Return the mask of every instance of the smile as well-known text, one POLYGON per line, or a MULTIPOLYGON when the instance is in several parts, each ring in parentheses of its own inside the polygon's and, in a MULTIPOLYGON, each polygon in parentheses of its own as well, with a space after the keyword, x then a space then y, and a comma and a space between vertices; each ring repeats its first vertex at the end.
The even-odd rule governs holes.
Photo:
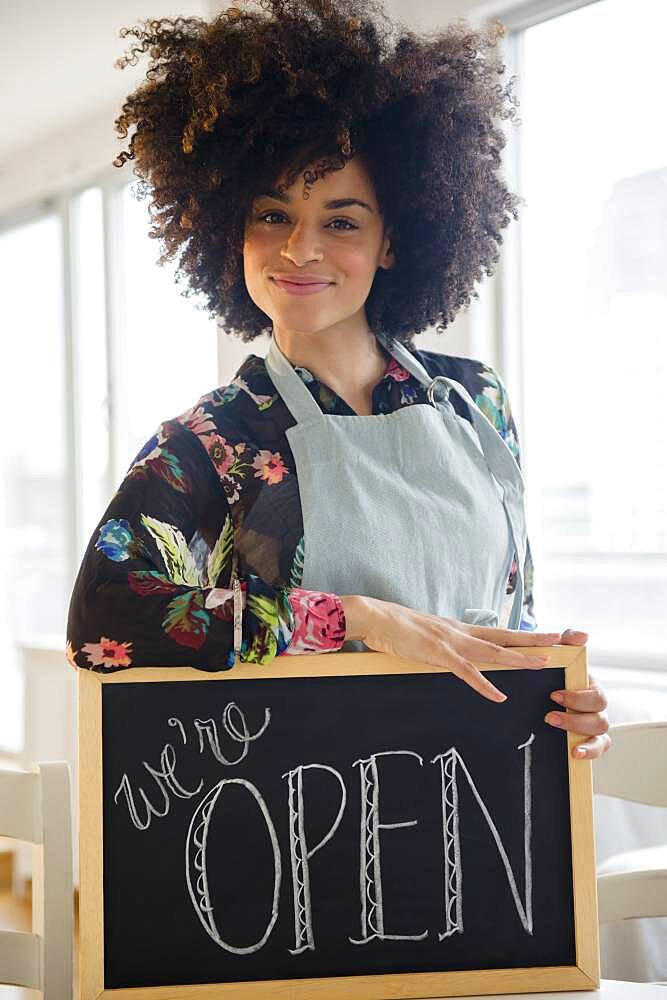
POLYGON ((292 282, 275 278, 271 278, 275 285, 289 293, 295 295, 311 295, 321 291, 329 287, 332 283, 327 282, 323 283, 318 282, 308 283, 300 283, 292 282))

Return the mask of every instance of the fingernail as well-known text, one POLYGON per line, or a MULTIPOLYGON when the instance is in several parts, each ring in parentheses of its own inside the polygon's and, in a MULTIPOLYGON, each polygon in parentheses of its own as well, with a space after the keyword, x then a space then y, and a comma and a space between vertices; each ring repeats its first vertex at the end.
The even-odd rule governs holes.
POLYGON ((560 704, 564 704, 564 697, 562 693, 558 692, 555 692, 551 694, 551 698, 555 701, 560 704))
POLYGON ((576 747, 574 751, 575 755, 579 757, 583 757, 590 748, 586 746, 581 745, 576 747))
POLYGON ((558 726, 562 725, 561 713, 552 712, 554 713, 547 713, 544 721, 553 725, 557 725, 558 726))

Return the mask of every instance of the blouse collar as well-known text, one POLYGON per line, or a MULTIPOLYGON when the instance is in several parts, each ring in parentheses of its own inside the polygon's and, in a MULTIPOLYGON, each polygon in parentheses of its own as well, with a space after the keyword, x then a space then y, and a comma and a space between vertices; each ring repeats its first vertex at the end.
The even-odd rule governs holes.
MULTIPOLYGON (((393 356, 390 356, 381 380, 390 379, 394 381, 399 382, 407 380, 411 375, 405 370, 393 356)), ((306 368, 295 364, 294 369, 305 384, 315 381, 313 374, 306 368)))

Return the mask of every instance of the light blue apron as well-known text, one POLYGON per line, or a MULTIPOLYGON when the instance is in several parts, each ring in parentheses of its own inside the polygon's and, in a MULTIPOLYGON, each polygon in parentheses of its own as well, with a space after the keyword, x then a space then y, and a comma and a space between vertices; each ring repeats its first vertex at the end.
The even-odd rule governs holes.
MULTIPOLYGON (((358 594, 397 603, 418 611, 476 624, 519 629, 523 598, 523 571, 527 540, 523 478, 515 459, 504 441, 461 383, 443 375, 433 378, 401 342, 378 334, 378 339, 389 353, 425 387, 430 405, 413 403, 386 415, 326 415, 272 337, 265 361, 271 380, 297 423, 286 431, 296 467, 304 526, 304 562, 301 588, 342 595, 358 594), (507 622, 502 622, 508 576, 515 554, 518 568, 517 584, 507 622), (475 427, 456 413, 448 398, 452 388, 470 408, 475 427), (434 398, 439 383, 441 399, 434 398)), ((369 651, 362 641, 346 640, 341 651, 369 651)))

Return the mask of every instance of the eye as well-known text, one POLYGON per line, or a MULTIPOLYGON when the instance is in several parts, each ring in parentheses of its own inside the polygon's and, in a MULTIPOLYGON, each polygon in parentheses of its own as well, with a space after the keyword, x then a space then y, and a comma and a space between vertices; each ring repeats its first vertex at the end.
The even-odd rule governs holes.
POLYGON ((282 215, 282 213, 275 211, 271 211, 262 213, 257 216, 258 221, 267 221, 267 216, 278 215, 282 215))
MULTIPOLYGON (((343 223, 346 228, 337 231, 349 231, 358 229, 358 226, 347 219, 341 218, 332 219, 328 225, 332 226, 336 223, 343 223)), ((268 216, 282 216, 284 219, 284 213, 276 210, 273 210, 262 213, 257 216, 258 221, 262 221, 267 222, 268 226, 273 224, 268 222, 268 216)))
MULTIPOLYGON (((346 219, 339 218, 332 220, 331 225, 336 222, 341 222, 350 227, 350 229, 358 229, 358 226, 352 223, 346 219)), ((345 231, 347 230, 342 230, 345 231)))

